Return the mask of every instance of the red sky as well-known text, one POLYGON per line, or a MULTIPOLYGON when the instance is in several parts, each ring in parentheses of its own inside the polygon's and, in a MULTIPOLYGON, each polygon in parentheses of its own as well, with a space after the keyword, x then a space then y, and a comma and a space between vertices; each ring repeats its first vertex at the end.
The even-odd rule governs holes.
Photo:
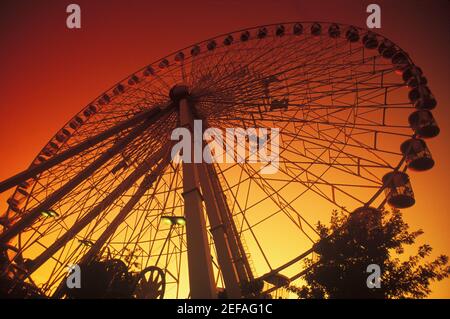
MULTIPOLYGON (((403 214, 413 229, 421 228, 425 231, 424 240, 432 245, 437 253, 450 254, 448 191, 450 156, 448 145, 450 134, 450 113, 447 109, 450 102, 450 63, 448 58, 450 53, 450 2, 445 0, 422 1, 416 0, 403 1, 309 0, 255 0, 251 1, 223 0, 184 1, 104 0, 48 0, 44 1, 26 0, 2 0, 0 4, 0 92, 2 99, 0 106, 0 181, 28 166, 34 157, 59 128, 77 112, 102 92, 133 71, 175 50, 216 35, 247 27, 286 21, 331 21, 364 26, 366 17, 365 7, 371 3, 379 3, 382 9, 382 28, 377 31, 391 39, 404 49, 423 70, 438 101, 438 106, 434 113, 441 128, 441 135, 428 143, 437 164, 432 171, 414 176, 413 183, 418 200, 416 206, 403 214), (65 8, 70 3, 80 4, 82 12, 82 30, 68 30, 65 24, 66 17, 65 8)), ((434 297, 450 297, 450 286, 448 281, 433 285, 434 297)), ((5 193, 1 197, 0 209, 5 209, 5 193)))

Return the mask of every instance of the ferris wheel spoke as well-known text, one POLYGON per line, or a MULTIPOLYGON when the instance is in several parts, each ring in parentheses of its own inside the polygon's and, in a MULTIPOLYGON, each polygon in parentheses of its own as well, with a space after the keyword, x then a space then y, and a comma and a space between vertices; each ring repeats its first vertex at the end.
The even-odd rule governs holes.
MULTIPOLYGON (((319 144, 316 142, 329 142, 329 140, 325 138, 313 137, 315 136, 307 135, 298 135, 298 139, 310 143, 315 144, 320 147, 321 146, 323 146, 323 144, 319 144)), ((401 153, 392 151, 384 150, 372 146, 366 145, 368 146, 363 147, 363 149, 373 152, 389 154, 394 155, 401 155, 399 154, 401 153)), ((363 146, 359 143, 353 144, 349 143, 339 142, 334 142, 333 145, 345 145, 351 147, 361 148, 363 146)), ((292 133, 286 132, 285 131, 284 135, 293 135, 292 133)), ((387 161, 384 163, 389 165, 387 161)), ((325 137, 324 133, 322 136, 325 137)))
MULTIPOLYGON (((41 173, 40 180, 46 181, 44 175, 49 177, 48 181, 43 183, 39 182, 40 190, 34 187, 31 199, 33 199, 33 203, 29 202, 29 207, 32 208, 36 205, 40 204, 47 196, 53 192, 57 191, 63 184, 59 182, 62 178, 71 179, 75 177, 81 170, 88 167, 92 163, 89 159, 84 165, 80 166, 78 170, 76 166, 72 166, 70 170, 65 169, 64 171, 58 170, 58 166, 42 175, 41 173)), ((86 158, 90 156, 82 154, 81 157, 86 158)), ((109 175, 105 174, 99 181, 103 179, 109 175)), ((70 196, 74 196, 69 194, 66 198, 70 199, 70 196)), ((87 179, 88 184, 91 179, 87 179)), ((70 161, 67 165, 71 166, 70 161)), ((65 164, 61 167, 67 167, 65 164)), ((77 195, 76 192, 71 194, 77 195)), ((104 148, 104 152, 108 151, 104 148)), ((99 169, 104 171, 104 168, 99 169)), ((96 157, 91 157, 94 159, 96 157)))
MULTIPOLYGON (((250 64, 245 65, 239 64, 237 65, 237 69, 235 70, 224 72, 224 76, 223 77, 219 77, 216 83, 226 83, 229 78, 233 79, 234 72, 239 71, 237 72, 241 72, 244 70, 246 73, 249 68, 250 65, 255 65, 256 61, 261 60, 262 62, 262 58, 266 57, 271 54, 273 48, 267 48, 269 49, 265 49, 263 53, 258 53, 258 56, 253 56, 249 58, 240 56, 237 57, 243 61, 249 60, 253 62, 248 63, 250 64)), ((242 51, 236 51, 239 53, 242 51)))
MULTIPOLYGON (((126 164, 121 158, 125 153, 120 154, 112 158, 108 165, 104 166, 78 187, 74 192, 70 193, 61 201, 56 204, 55 208, 61 207, 64 208, 65 216, 67 209, 67 205, 76 205, 77 202, 84 193, 93 193, 93 188, 99 187, 99 191, 94 193, 100 201, 102 196, 108 192, 107 187, 112 184, 116 180, 121 179, 127 171, 133 169, 135 161, 136 160, 128 158, 126 164), (122 161, 123 164, 121 170, 121 175, 116 174, 115 169, 121 162, 116 165, 117 161, 122 161)), ((153 145, 147 145, 139 137, 139 145, 147 147, 157 148, 160 147, 157 143, 153 143, 153 145)), ((58 184, 52 185, 48 183, 46 188, 58 190, 58 184)), ((145 138, 148 134, 149 130, 141 135, 145 138)), ((51 172, 55 176, 62 176, 55 172, 51 172)), ((137 142, 132 142, 128 147, 130 147, 137 142)), ((136 165, 140 161, 137 157, 136 165)), ((70 176, 67 172, 63 176, 70 176)), ((128 152, 128 156, 133 153, 128 152)), ((155 134, 159 134, 156 131, 155 134)), ((127 152, 126 148, 124 152, 127 152)))
MULTIPOLYGON (((262 66, 266 68, 268 67, 267 65, 262 58, 267 57, 263 55, 255 58, 256 57, 251 57, 248 60, 252 61, 250 65, 250 62, 249 64, 243 67, 248 68, 251 66, 255 67, 260 66, 262 66)), ((273 60, 273 64, 277 65, 276 64, 276 62, 282 61, 284 60, 285 61, 289 61, 289 55, 287 59, 284 58, 286 57, 274 57, 273 60)), ((270 49, 266 51, 266 54, 270 54, 275 51, 273 47, 270 48, 270 49)), ((221 83, 225 82, 226 84, 225 78, 221 78, 220 84, 221 83)), ((299 50, 296 52, 308 51, 306 50, 302 50, 297 48, 299 50)), ((295 43, 293 43, 291 47, 295 47, 295 43)), ((285 66, 290 64, 287 62, 286 62, 285 66)), ((290 57, 294 60, 295 60, 292 56, 290 57)), ((260 72, 262 71, 258 71, 256 72, 260 72)), ((297 51, 292 51, 295 52, 297 51)), ((245 58, 244 61, 246 60, 245 58)))
MULTIPOLYGON (((354 163, 357 169, 356 173, 352 173, 359 177, 364 178, 370 182, 374 184, 375 180, 365 177, 361 174, 361 169, 365 169, 361 162, 370 163, 372 167, 377 168, 393 168, 393 166, 387 162, 383 160, 378 162, 363 155, 357 155, 362 152, 354 153, 346 152, 345 149, 339 149, 335 148, 335 145, 331 146, 326 146, 322 144, 316 142, 316 139, 312 139, 298 138, 305 143, 303 146, 303 153, 298 153, 293 150, 289 150, 289 152, 296 153, 300 156, 308 158, 313 161, 318 161, 320 159, 308 156, 308 152, 315 150, 326 150, 336 152, 336 154, 332 156, 328 153, 329 161, 323 161, 330 166, 335 166, 336 169, 339 169, 342 164, 338 162, 337 164, 336 161, 338 159, 343 159, 343 155, 344 156, 354 163), (312 148, 307 148, 306 143, 315 146, 312 148), (331 159, 334 158, 334 161, 331 159)), ((371 175, 376 178, 372 173, 365 171, 371 175)), ((364 149, 359 146, 355 146, 359 149, 364 149)), ((352 145, 347 143, 347 146, 354 146, 352 145)), ((375 159, 379 159, 379 157, 375 157, 375 159)))
MULTIPOLYGON (((343 190, 342 187, 337 184, 331 183, 322 177, 331 169, 331 165, 320 174, 316 174, 310 171, 305 170, 305 168, 298 166, 293 163, 300 172, 292 176, 292 180, 298 182, 302 184, 306 187, 306 190, 311 190, 323 197, 338 207, 338 208, 342 208, 342 205, 338 205, 340 204, 335 201, 335 191, 338 191, 350 198, 361 204, 364 204, 364 201, 357 198, 347 191, 343 190), (318 191, 313 189, 316 183, 326 185, 331 187, 331 196, 327 196, 323 194, 319 194, 318 191), (306 181, 299 180, 299 177, 304 174, 308 177, 306 181), (309 177, 310 176, 316 180, 310 180, 309 177)), ((353 186, 359 186, 357 185, 350 185, 353 186)), ((301 193, 302 196, 305 193, 301 193)))
MULTIPOLYGON (((127 224, 127 226, 131 228, 131 233, 128 237, 128 243, 134 243, 133 251, 137 248, 140 242, 143 241, 144 234, 147 234, 148 229, 153 222, 159 217, 157 215, 149 220, 148 219, 148 223, 144 222, 144 219, 149 218, 149 217, 141 213, 138 220, 136 221, 134 225, 128 225, 127 220, 123 221, 127 224)), ((159 185, 163 182, 163 174, 161 174, 158 179, 153 189, 152 193, 148 195, 150 199, 141 204, 143 211, 147 211, 151 210, 151 206, 156 198, 157 189, 159 185)), ((140 210, 135 210, 134 214, 137 215, 140 210)), ((110 237, 110 241, 113 241, 115 236, 110 237)), ((164 207, 161 211, 165 211, 164 207)))
MULTIPOLYGON (((154 243, 158 234, 160 223, 159 215, 155 215, 155 217, 150 221, 149 222, 148 227, 152 227, 151 225, 159 219, 155 233, 155 237, 154 237, 152 242, 154 243)), ((134 242, 132 241, 138 242, 142 241, 142 238, 138 238, 143 236, 148 230, 142 229, 136 233, 137 238, 132 238, 130 234, 130 237, 129 242, 134 242)), ((150 202, 151 202, 156 198, 157 190, 155 185, 155 188, 150 196, 151 196, 151 198, 150 202)), ((157 265, 159 260, 161 256, 162 251, 158 256, 156 262, 153 264, 157 265)), ((168 235, 165 240, 167 243, 167 240, 170 240, 174 237, 168 235)), ((164 204, 164 207, 166 207, 168 196, 164 204)), ((162 178, 161 178, 157 181, 160 182, 164 182, 162 178)), ((149 253, 151 254, 153 250, 154 249, 149 249, 149 253)), ((162 208, 161 211, 165 211, 165 208, 162 208)), ((172 231, 171 229, 170 232, 172 231)))
MULTIPOLYGON (((394 129, 404 129, 410 130, 410 127, 405 125, 392 125, 375 123, 358 123, 352 122, 351 124, 336 120, 335 122, 324 119, 322 119, 328 115, 321 115, 311 119, 289 119, 288 114, 284 115, 272 114, 268 113, 265 121, 272 121, 275 123, 290 123, 294 124, 298 123, 301 124, 306 123, 312 125, 321 125, 335 127, 352 127, 367 133, 373 133, 375 132, 388 134, 405 136, 411 136, 405 133, 391 132, 394 129), (380 129, 385 129, 384 131, 380 129)), ((216 118, 215 121, 223 121, 224 123, 228 121, 244 121, 255 120, 252 118, 245 115, 251 114, 260 114, 257 112, 243 112, 239 115, 229 117, 221 116, 216 118)), ((255 119, 257 123, 261 121, 259 119, 255 119)), ((377 111, 375 108, 373 111, 377 111)))
POLYGON ((138 114, 134 117, 109 129, 108 130, 97 135, 62 153, 58 154, 44 162, 18 174, 4 181, 0 182, 0 193, 18 184, 36 176, 42 172, 66 160, 67 159, 80 153, 87 149, 92 147, 106 139, 130 127, 135 125, 147 117, 155 116, 158 113, 159 109, 154 109, 138 114))
MULTIPOLYGON (((295 70, 295 69, 304 68, 309 65, 314 65, 314 62, 310 62, 306 64, 301 64, 294 66, 292 66, 288 63, 285 64, 285 65, 290 67, 286 70, 280 71, 280 66, 278 69, 273 75, 278 76, 276 75, 281 75, 287 72, 295 70)), ((317 62, 317 57, 321 55, 321 53, 320 53, 316 56, 316 60, 317 62)), ((334 58, 337 60, 339 59, 339 56, 334 58)), ((343 67, 348 67, 348 65, 343 65, 343 67)), ((258 80, 253 80, 253 82, 256 82, 258 80)), ((290 59, 286 59, 287 62, 290 59)), ((318 70, 321 70, 319 67, 318 70)), ((239 85, 237 82, 236 85, 239 85)), ((331 61, 327 61, 328 63, 331 61)), ((326 51, 321 51, 324 52, 326 51)), ((284 57, 283 58, 284 60, 284 57)), ((275 60, 276 62, 276 59, 275 60)), ((229 85, 228 86, 229 88, 229 85)))
MULTIPOLYGON (((329 82, 330 81, 325 82, 322 82, 323 83, 318 86, 319 87, 331 84, 329 82)), ((370 80, 371 76, 372 77, 376 77, 376 75, 374 76, 373 73, 368 73, 365 75, 368 75, 370 80)), ((353 82, 346 86, 350 88, 353 84, 353 82)), ((295 88, 295 83, 293 84, 291 84, 291 88, 295 88)), ((302 84, 304 83, 308 83, 310 82, 306 82, 302 81, 298 83, 302 84)), ((324 94, 327 95, 330 93, 334 92, 332 91, 328 92, 324 92, 328 94, 324 94)), ((342 96, 344 94, 346 93, 342 93, 342 87, 340 91, 342 96)), ((338 83, 343 84, 345 84, 341 81, 338 83)), ((311 85, 308 85, 309 89, 313 89, 309 86, 311 85)), ((293 93, 295 97, 294 90, 294 92, 291 92, 292 95, 293 93)), ((367 90, 372 90, 369 88, 367 88, 367 90)), ((316 82, 319 83, 321 83, 320 82, 316 82)), ((382 72, 384 72, 383 70, 382 72)))
MULTIPOLYGON (((298 227, 298 228, 309 240, 313 242, 309 235, 305 232, 301 224, 302 221, 309 227, 312 232, 318 234, 313 226, 299 213, 294 209, 291 205, 293 201, 289 201, 285 199, 283 195, 279 192, 279 189, 275 189, 269 182, 275 180, 270 178, 263 178, 254 168, 249 165, 245 165, 244 169, 251 179, 254 182, 264 191, 267 196, 266 198, 261 199, 253 204, 255 206, 261 203, 266 199, 270 199, 278 206, 278 210, 273 212, 271 215, 264 217, 260 222, 255 222, 252 226, 254 227, 281 212, 286 215, 289 220, 298 227), (291 213, 286 210, 287 208, 292 212, 294 212, 298 218, 298 223, 295 219, 291 213)), ((278 179, 277 181, 281 181, 286 183, 283 187, 288 185, 290 181, 282 179, 278 179)), ((246 210, 252 208, 252 206, 246 206, 246 210)))
MULTIPOLYGON (((165 149, 166 154, 162 153, 157 153, 154 157, 146 162, 147 167, 155 167, 151 171, 151 173, 144 177, 136 192, 122 208, 115 218, 101 234, 100 236, 80 260, 79 264, 86 264, 93 260, 105 243, 113 234, 138 202, 147 190, 152 185, 168 162, 167 149, 165 149), (159 159, 160 163, 156 163, 159 159)), ((53 296, 54 297, 59 297, 62 290, 57 290, 53 296)), ((35 261, 40 259, 38 257, 35 261)))
POLYGON ((304 161, 299 161, 301 162, 291 160, 283 162, 282 163, 286 165, 288 164, 292 164, 292 166, 300 166, 313 167, 319 165, 324 165, 347 174, 352 175, 359 178, 364 180, 364 181, 375 185, 379 185, 380 183, 377 179, 372 179, 368 176, 363 176, 361 170, 365 170, 369 168, 373 169, 376 168, 392 168, 389 166, 385 166, 381 164, 377 163, 373 164, 362 164, 361 162, 366 160, 364 158, 360 158, 352 156, 346 156, 344 157, 350 160, 355 161, 354 163, 336 162, 335 159, 344 159, 343 156, 330 156, 330 154, 326 154, 325 159, 321 158, 317 158, 312 156, 307 156, 307 149, 305 149, 303 153, 299 153, 292 151, 292 153, 296 153, 297 156, 307 159, 304 161))
MULTIPOLYGON (((260 241, 251 227, 249 222, 245 214, 246 210, 242 208, 236 196, 237 195, 232 192, 230 192, 232 196, 237 209, 240 213, 242 216, 242 222, 247 226, 250 233, 257 246, 259 251, 263 257, 264 260, 267 266, 271 269, 272 269, 272 267, 268 258, 261 245, 260 241)), ((243 231, 239 231, 240 242, 242 241, 243 237, 242 232, 243 234, 243 231)), ((227 188, 230 189, 230 185, 228 183, 226 179, 224 179, 227 188)), ((230 222, 233 224, 235 223, 235 218, 230 222)), ((219 168, 220 174, 224 175, 222 174, 224 173, 220 171, 220 166, 219 168)), ((243 250, 242 254, 245 254, 245 250, 243 250)), ((243 249, 241 242, 241 247, 239 247, 243 249)))
POLYGON ((148 127, 151 121, 147 120, 135 128, 125 137, 121 141, 111 148, 99 158, 69 182, 56 192, 51 195, 44 201, 30 212, 22 217, 19 221, 2 233, 0 236, 0 241, 7 241, 15 236, 26 227, 32 223, 40 216, 41 212, 54 204, 63 197, 71 190, 81 183, 85 178, 96 170, 112 157, 114 155, 121 151, 126 145, 148 127))
MULTIPOLYGON (((340 151, 344 155, 348 157, 354 164, 352 165, 358 168, 358 172, 367 165, 361 164, 361 161, 368 163, 370 163, 372 167, 393 167, 387 163, 381 164, 377 161, 371 161, 370 159, 361 157, 354 153, 348 153, 342 150, 335 149, 335 151, 340 151)), ((307 141, 311 143, 317 147, 321 147, 324 149, 333 149, 333 146, 325 145, 314 142, 314 136, 307 136, 307 138, 311 138, 311 140, 301 138, 300 134, 296 133, 292 133, 288 132, 284 127, 282 130, 282 137, 287 135, 292 136, 292 140, 307 141)), ((307 148, 304 153, 297 152, 295 148, 290 148, 290 152, 294 153, 299 156, 302 156, 308 158, 312 161, 317 160, 307 156, 307 148)), ((344 168, 347 166, 344 162, 343 164, 337 163, 327 162, 329 166, 333 165, 344 168)), ((364 149, 363 145, 359 144, 352 145, 360 149, 364 149)), ((289 144, 285 147, 282 142, 281 148, 287 150, 289 149, 289 144)), ((373 180, 367 179, 372 182, 376 182, 373 180)), ((328 139, 323 140, 328 142, 328 139)), ((348 170, 347 173, 351 173, 348 170)), ((352 174, 359 175, 354 173, 352 174)))
MULTIPOLYGON (((89 250, 87 254, 81 259, 82 263, 85 262, 89 262, 99 251, 104 244, 108 239, 116 230, 119 226, 124 220, 148 189, 158 177, 162 170, 168 163, 168 159, 166 155, 162 155, 162 159, 160 163, 156 164, 153 159, 146 163, 149 167, 156 165, 156 166, 142 181, 134 195, 130 199, 123 207, 119 213, 104 231, 95 243, 89 250)), ((157 159, 160 156, 156 156, 157 159)))
MULTIPOLYGON (((336 105, 327 106, 320 103, 321 100, 333 94, 333 91, 325 91, 318 95, 313 98, 310 97, 307 101, 300 103, 294 103, 290 101, 284 105, 287 107, 292 106, 292 107, 308 105, 308 108, 313 109, 318 109, 322 108, 325 110, 332 110, 335 108, 342 109, 346 109, 353 108, 357 105, 352 104, 336 105), (314 106, 313 102, 315 102, 317 106, 314 106)), ((232 100, 219 101, 212 99, 208 102, 216 102, 239 106, 240 105, 246 106, 249 108, 256 106, 266 106, 265 103, 258 102, 250 100, 246 102, 242 101, 236 102, 232 100)), ((373 106, 367 105, 362 106, 363 110, 365 108, 371 109, 369 108, 374 107, 379 108, 387 105, 383 103, 375 104, 373 106)), ((373 91, 369 87, 366 91, 373 91)), ((353 90, 349 90, 348 93, 353 93, 353 90)), ((208 99, 205 100, 208 101, 208 99)), ((239 108, 236 109, 239 110, 239 108)))
POLYGON ((374 123, 358 123, 354 122, 359 119, 361 122, 364 120, 359 116, 353 114, 353 121, 349 123, 346 120, 336 116, 338 112, 352 111, 342 108, 335 111, 330 111, 325 114, 318 114, 320 113, 310 111, 308 116, 303 116, 299 119, 294 119, 290 120, 290 115, 294 116, 297 114, 290 112, 283 112, 287 115, 267 114, 264 120, 257 119, 253 117, 248 117, 248 113, 242 116, 224 117, 217 118, 216 121, 222 120, 225 124, 231 121, 251 121, 258 126, 268 122, 272 122, 276 125, 290 123, 294 125, 299 125, 303 128, 307 126, 312 128, 315 126, 323 128, 322 131, 325 131, 333 129, 348 128, 356 131, 355 135, 373 134, 375 138, 382 134, 400 136, 406 137, 410 136, 405 132, 410 131, 410 128, 403 125, 393 125, 374 123), (398 131, 400 129, 405 129, 404 133, 398 131), (313 114, 317 116, 312 117, 313 114))
MULTIPOLYGON (((60 237, 41 254, 33 260, 33 266, 29 271, 28 276, 34 272, 38 268, 48 259, 85 227, 100 213, 114 202, 121 194, 127 190, 148 170, 148 166, 152 166, 152 156, 145 161, 112 192, 101 202, 98 204, 87 214, 69 229, 64 235, 60 237)), ((160 153, 156 154, 160 156, 160 153)))
MULTIPOLYGON (((373 146, 369 145, 355 138, 356 134, 349 134, 344 131, 346 130, 341 130, 340 133, 345 136, 345 143, 333 143, 340 145, 344 144, 348 146, 358 148, 364 150, 369 154, 373 156, 387 165, 392 167, 387 161, 382 158, 379 154, 388 153, 394 155, 400 156, 400 153, 384 150, 377 146, 379 137, 378 131, 373 132, 373 146)), ((318 136, 318 137, 312 135, 311 138, 317 141, 324 142, 328 141, 329 139, 333 139, 333 137, 329 136, 326 132, 322 131, 316 131, 318 136)))
MULTIPOLYGON (((357 198, 355 198, 346 192, 340 189, 334 185, 332 187, 333 193, 334 195, 334 190, 337 189, 351 197, 355 199, 357 198)), ((319 179, 322 177, 318 176, 314 176, 314 175, 313 173, 309 172, 305 171, 307 170, 301 169, 308 173, 312 175, 313 177, 317 177, 319 179)), ((336 137, 335 137, 329 142, 332 142, 336 140, 336 137)), ((334 202, 334 198, 331 200, 328 197, 328 200, 334 202)), ((327 170, 321 175, 325 174, 325 173, 328 169, 327 170)), ((326 151, 326 148, 322 153, 326 151)), ((318 157, 319 158, 321 155, 318 156, 318 157)), ((302 174, 303 174, 302 170, 301 173, 302 174)), ((311 188, 310 186, 309 188, 311 188)), ((345 144, 344 145, 345 147, 345 144)))

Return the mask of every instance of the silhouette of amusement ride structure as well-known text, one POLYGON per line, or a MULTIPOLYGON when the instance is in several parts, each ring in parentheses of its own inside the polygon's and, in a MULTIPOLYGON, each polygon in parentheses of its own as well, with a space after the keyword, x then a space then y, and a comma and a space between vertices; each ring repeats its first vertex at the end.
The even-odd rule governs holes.
POLYGON ((334 207, 357 212, 358 218, 371 220, 375 211, 386 204, 403 209, 414 205, 415 199, 408 171, 425 171, 433 167, 434 161, 425 140, 437 136, 440 131, 431 111, 437 104, 423 72, 400 47, 385 37, 368 30, 336 23, 297 22, 262 26, 225 34, 180 50, 137 71, 102 94, 72 118, 45 146, 26 170, 0 183, 1 192, 16 187, 8 202, 9 208, 1 217, 1 275, 4 294, 11 296, 69 298, 91 297, 156 298, 277 297, 288 284, 298 279, 308 270, 299 268, 299 262, 314 252, 320 239, 312 224, 327 217, 334 207), (193 119, 202 120, 203 127, 228 128, 266 127, 280 129, 279 171, 271 175, 260 175, 257 164, 246 161, 233 164, 177 163, 170 160, 171 132, 179 126, 192 130, 193 119), (65 286, 68 264, 79 264, 84 274, 84 290, 68 290, 65 286))

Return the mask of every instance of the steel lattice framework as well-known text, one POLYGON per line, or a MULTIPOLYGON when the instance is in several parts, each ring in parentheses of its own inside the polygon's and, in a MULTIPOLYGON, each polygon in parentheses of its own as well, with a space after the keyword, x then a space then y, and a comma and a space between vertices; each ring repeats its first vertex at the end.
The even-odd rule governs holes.
POLYGON ((313 252, 312 245, 320 239, 314 227, 318 221, 327 222, 333 208, 350 212, 361 206, 382 207, 387 200, 381 194, 389 185, 381 180, 386 173, 406 170, 405 154, 400 151, 400 143, 418 135, 407 118, 417 109, 430 109, 435 106, 413 104, 419 99, 432 98, 425 79, 404 51, 386 38, 367 30, 339 24, 306 22, 270 25, 242 30, 216 37, 178 51, 139 70, 102 94, 70 120, 43 149, 26 171, 0 184, 2 191, 18 185, 1 220, 3 227, 0 239, 5 244, 8 260, 2 270, 17 280, 35 283, 43 294, 57 296, 68 265, 87 261, 96 257, 121 259, 130 268, 137 272, 155 265, 165 273, 166 297, 189 297, 188 252, 186 230, 190 227, 163 223, 161 216, 185 216, 186 187, 183 183, 189 168, 170 160, 171 132, 179 126, 182 102, 169 99, 170 90, 181 82, 189 87, 189 116, 203 121, 205 127, 225 128, 280 128, 279 172, 269 175, 260 174, 258 163, 199 165, 203 211, 217 209, 220 213, 219 221, 206 212, 206 229, 212 256, 214 284, 227 287, 221 258, 214 227, 223 224, 238 283, 280 274, 297 281, 303 271, 300 259, 313 252), (409 77, 406 70, 417 70, 409 77))

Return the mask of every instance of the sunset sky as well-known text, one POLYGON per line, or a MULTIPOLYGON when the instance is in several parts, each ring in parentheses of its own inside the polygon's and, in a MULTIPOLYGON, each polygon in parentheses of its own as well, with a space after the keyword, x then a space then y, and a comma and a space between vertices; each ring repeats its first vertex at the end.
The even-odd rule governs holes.
MULTIPOLYGON (((450 113, 447 109, 450 103, 450 33, 450 2, 446 0, 421 1, 417 0, 404 1, 308 0, 204 0, 200 1, 90 0, 48 0, 44 1, 26 0, 2 0, 0 4, 0 65, 1 69, 0 90, 2 101, 0 105, 0 181, 26 168, 49 139, 78 111, 119 80, 146 65, 178 49, 223 33, 254 26, 289 21, 326 21, 365 26, 367 4, 378 3, 382 11, 382 28, 377 32, 391 39, 407 52, 417 65, 421 67, 438 102, 438 106, 433 112, 442 132, 439 137, 427 142, 437 164, 430 172, 415 174, 412 179, 417 202, 413 208, 404 211, 404 217, 413 230, 420 228, 426 231, 418 243, 429 243, 434 249, 434 254, 450 254, 449 190, 450 170, 450 113), (81 6, 82 29, 69 31, 66 26, 66 6, 75 2, 81 6)), ((450 298, 450 279, 432 286, 432 297, 450 298)), ((0 209, 4 211, 9 193, 0 194, 0 209)))

